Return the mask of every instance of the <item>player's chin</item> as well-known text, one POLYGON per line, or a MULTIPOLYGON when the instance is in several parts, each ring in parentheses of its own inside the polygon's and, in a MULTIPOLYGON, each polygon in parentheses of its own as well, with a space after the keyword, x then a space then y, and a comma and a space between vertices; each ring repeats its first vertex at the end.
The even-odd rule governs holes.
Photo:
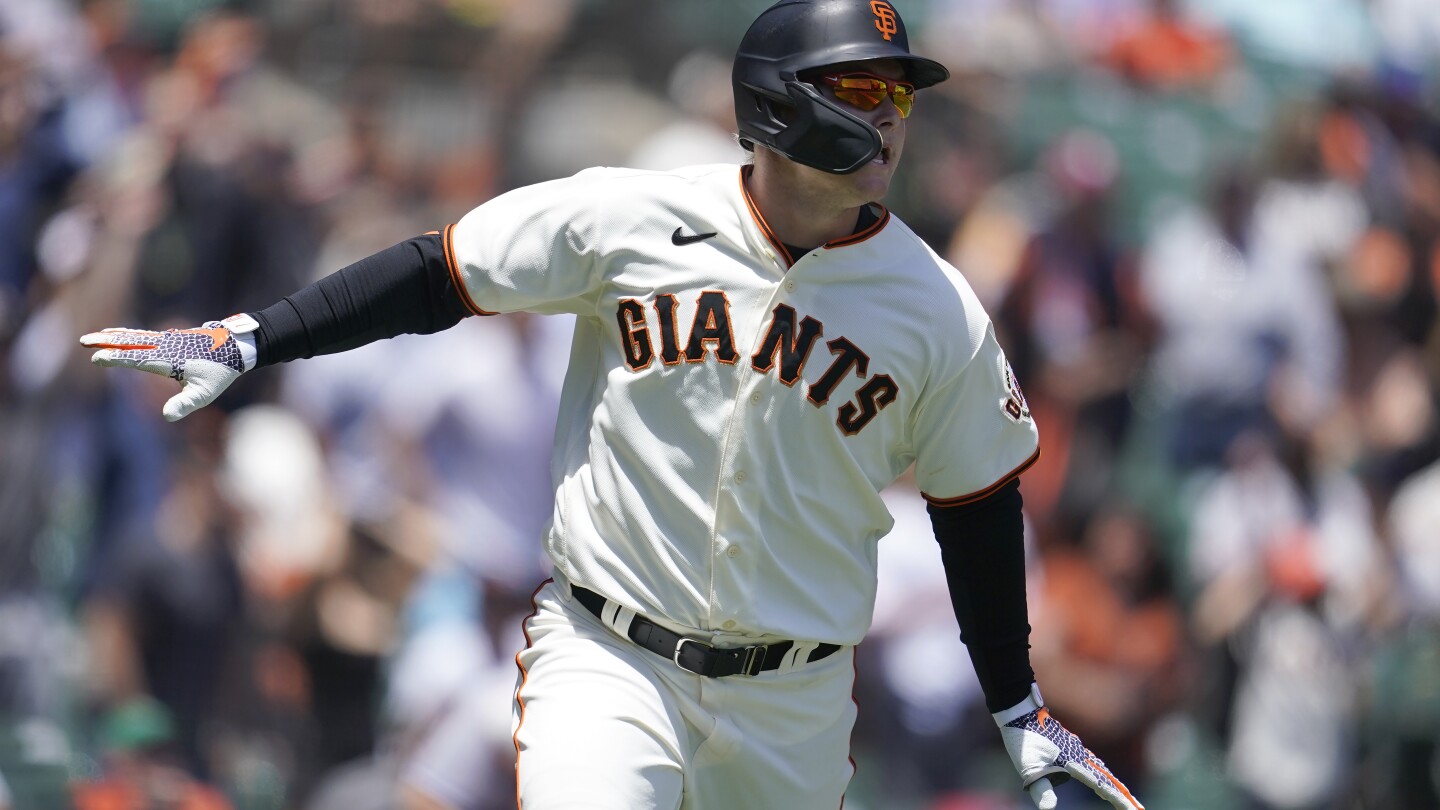
POLYGON ((887 194, 894 175, 894 164, 873 161, 854 172, 850 177, 858 196, 863 198, 863 202, 878 201, 887 194))

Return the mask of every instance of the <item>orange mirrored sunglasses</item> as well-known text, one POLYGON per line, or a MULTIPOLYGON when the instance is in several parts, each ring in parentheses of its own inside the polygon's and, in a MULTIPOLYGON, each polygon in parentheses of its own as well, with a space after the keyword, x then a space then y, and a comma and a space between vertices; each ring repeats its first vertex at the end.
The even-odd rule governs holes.
POLYGON ((913 106, 916 89, 911 83, 889 79, 878 75, 858 73, 823 75, 816 78, 817 82, 833 89, 838 99, 863 111, 869 111, 878 107, 889 94, 901 117, 908 117, 913 106))

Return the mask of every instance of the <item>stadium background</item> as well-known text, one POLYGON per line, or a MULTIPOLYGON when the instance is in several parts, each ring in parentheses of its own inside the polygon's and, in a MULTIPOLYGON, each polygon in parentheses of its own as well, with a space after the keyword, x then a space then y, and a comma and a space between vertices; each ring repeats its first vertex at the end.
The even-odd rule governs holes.
MULTIPOLYGON (((504 317, 244 377, 217 405, 172 426, 158 418, 170 381, 92 369, 75 336, 105 325, 186 326, 264 304, 360 256, 446 223, 502 190, 598 165, 665 166, 734 158, 727 61, 759 0, 3 0, 0 17, 0 808, 107 807, 126 780, 151 780, 199 808, 394 808, 394 782, 439 717, 469 713, 489 808, 512 804, 508 702, 520 616, 543 573, 536 536, 548 512, 545 458, 568 335, 563 319, 504 317)), ((1051 705, 1153 809, 1440 808, 1440 490, 1436 289, 1440 281, 1440 3, 1413 0, 902 0, 916 50, 948 63, 956 78, 920 97, 892 208, 968 275, 997 322, 1042 431, 1043 460, 1026 478, 1034 660, 1051 705)), ((860 648, 851 808, 994 810, 1026 806, 959 647, 922 504, 902 485, 887 493, 899 523, 882 547, 882 588, 872 637, 860 648)))

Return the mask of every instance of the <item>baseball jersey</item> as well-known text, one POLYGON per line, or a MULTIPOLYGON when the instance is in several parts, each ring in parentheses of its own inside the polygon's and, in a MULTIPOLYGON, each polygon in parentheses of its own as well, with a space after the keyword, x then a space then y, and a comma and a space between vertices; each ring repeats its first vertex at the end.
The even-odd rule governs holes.
POLYGON ((545 547, 562 575, 638 612, 700 630, 846 644, 858 643, 869 626, 877 580, 877 542, 893 524, 879 492, 915 463, 918 486, 932 503, 956 504, 984 497, 1038 458, 1038 434, 986 314, 963 277, 882 206, 872 226, 801 256, 792 264, 743 185, 744 167, 723 164, 662 173, 602 168, 512 191, 479 206, 443 232, 448 262, 468 307, 480 315, 516 311, 576 314, 577 321, 559 414, 551 469, 557 498, 545 547))

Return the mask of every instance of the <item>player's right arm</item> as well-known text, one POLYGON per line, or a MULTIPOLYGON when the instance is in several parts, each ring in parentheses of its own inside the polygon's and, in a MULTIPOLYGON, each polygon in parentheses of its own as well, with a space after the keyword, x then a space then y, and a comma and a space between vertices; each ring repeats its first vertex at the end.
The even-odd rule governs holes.
POLYGON ((91 360, 98 365, 127 367, 171 377, 182 383, 182 390, 164 405, 164 418, 173 422, 214 401, 240 374, 257 367, 347 350, 405 333, 428 334, 452 327, 470 313, 460 280, 453 271, 443 234, 432 233, 410 239, 359 261, 259 311, 205 323, 198 328, 157 331, 114 327, 82 336, 82 345, 97 349, 91 360))
POLYGON ((616 206, 612 172, 594 169, 571 177, 512 190, 473 209, 456 225, 400 243, 349 266, 261 310, 181 330, 107 329, 82 336, 81 344, 97 350, 91 360, 98 365, 133 368, 177 379, 183 389, 164 406, 165 419, 175 421, 215 400, 242 373, 258 367, 347 350, 401 334, 428 334, 449 328, 469 315, 516 311, 583 313, 591 306, 598 283, 596 245, 604 212, 616 206))

